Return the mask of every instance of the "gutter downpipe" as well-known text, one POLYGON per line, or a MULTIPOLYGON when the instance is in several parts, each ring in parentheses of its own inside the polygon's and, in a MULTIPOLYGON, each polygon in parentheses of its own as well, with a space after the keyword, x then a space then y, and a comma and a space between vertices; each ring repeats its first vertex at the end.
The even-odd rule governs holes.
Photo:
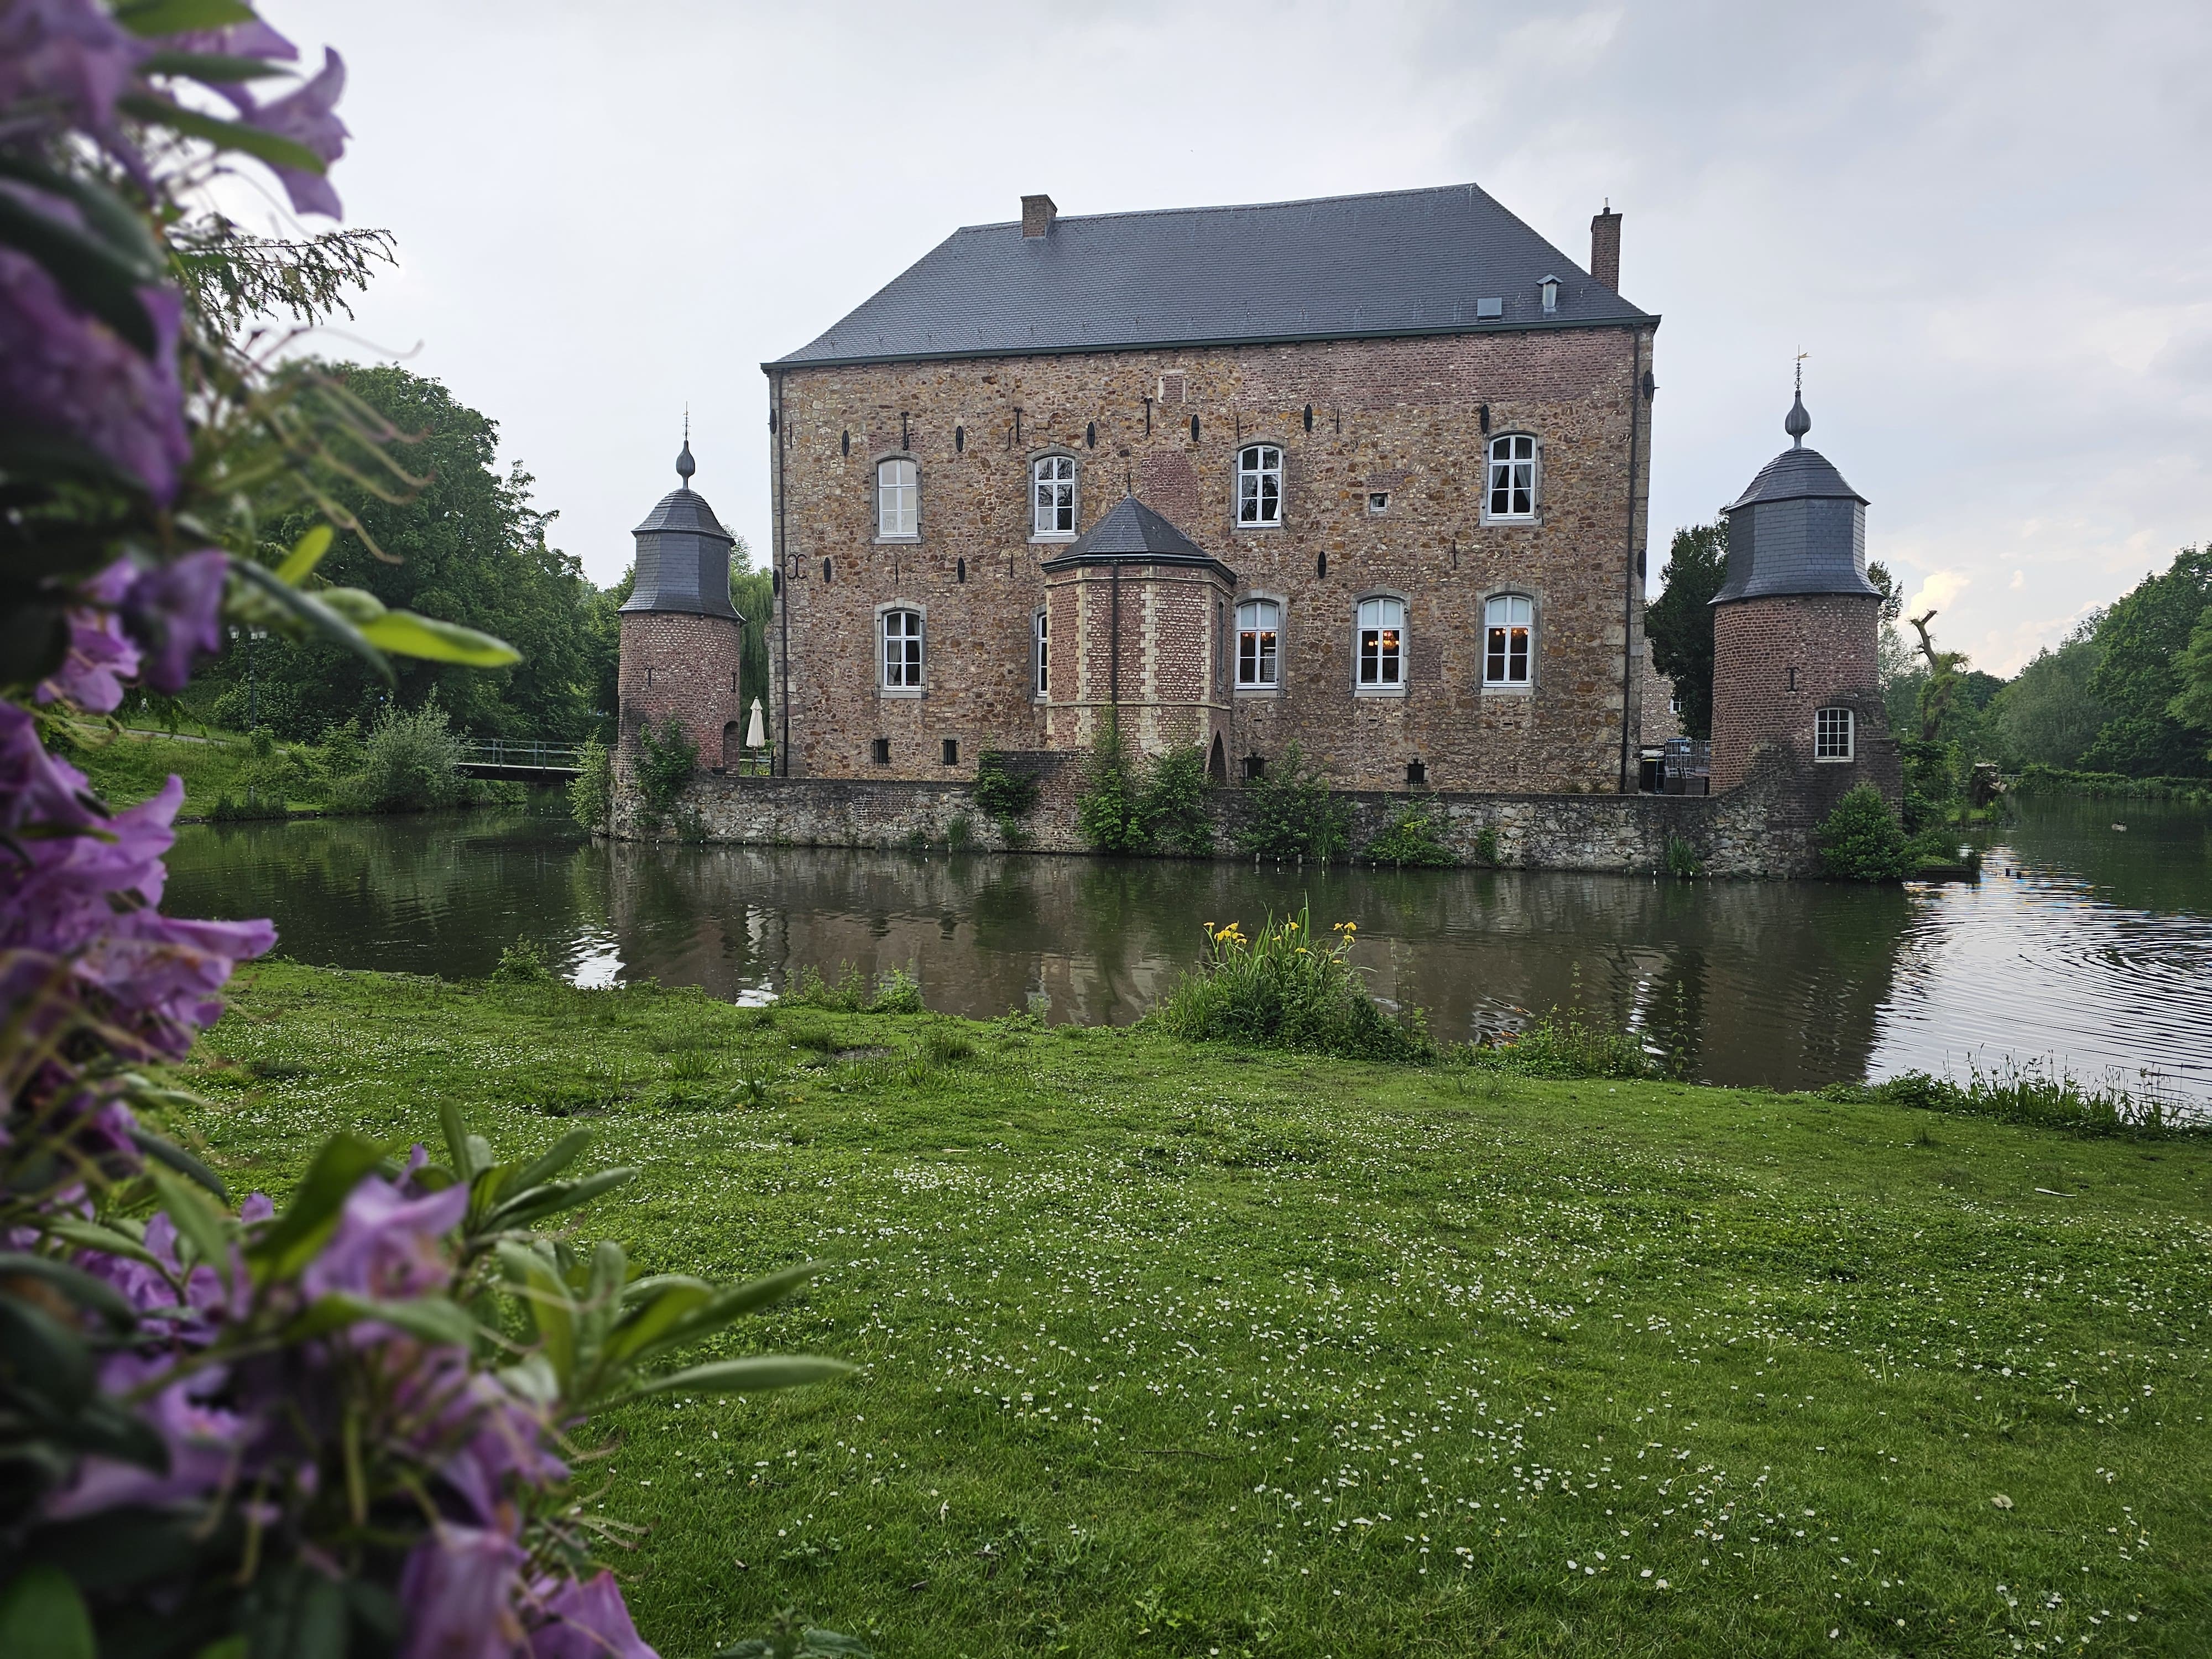
POLYGON ((1618 793, 1627 795, 1630 763, 1630 733, 1635 678, 1632 658, 1633 621, 1637 580, 1636 509, 1636 475, 1639 459, 1642 411, 1639 404, 1643 332, 1632 329, 1630 372, 1631 441, 1627 487, 1624 595, 1623 689, 1618 793))
POLYGON ((780 645, 778 654, 781 775, 790 777, 789 641, 788 607, 789 563, 785 545, 785 515, 784 458, 787 437, 783 405, 783 375, 773 375, 776 485, 775 547, 776 567, 774 582, 778 601, 780 645))

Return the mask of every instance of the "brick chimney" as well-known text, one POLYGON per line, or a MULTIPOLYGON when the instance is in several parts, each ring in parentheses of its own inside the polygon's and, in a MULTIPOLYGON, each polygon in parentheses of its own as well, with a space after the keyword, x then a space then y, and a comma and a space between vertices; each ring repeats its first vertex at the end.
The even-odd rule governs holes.
POLYGON ((1606 210, 1591 220, 1591 252, 1589 270, 1593 277, 1607 289, 1619 291, 1621 215, 1611 210, 1607 201, 1606 210))
POLYGON ((1022 198, 1022 233, 1024 240, 1046 238, 1057 215, 1056 206, 1048 194, 1024 195, 1022 198))

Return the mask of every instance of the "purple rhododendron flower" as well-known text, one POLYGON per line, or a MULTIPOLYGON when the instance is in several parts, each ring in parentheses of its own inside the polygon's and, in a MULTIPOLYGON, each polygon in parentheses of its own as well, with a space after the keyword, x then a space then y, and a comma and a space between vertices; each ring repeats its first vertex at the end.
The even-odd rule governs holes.
POLYGON ((103 136, 112 128, 115 104, 153 48, 126 33, 95 0, 0 0, 0 137, 71 125, 103 136))
POLYGON ((535 1408, 518 1400, 496 1377, 480 1372, 469 1376, 449 1416, 475 1419, 476 1425, 459 1450, 441 1467, 441 1477, 480 1522, 489 1522, 498 1515, 509 1478, 520 1475, 528 1484, 548 1487, 568 1479, 567 1465, 544 1448, 544 1422, 535 1408))
POLYGON ((658 1659, 657 1652, 640 1638, 613 1575, 603 1570, 589 1581, 562 1580, 549 1593, 540 1584, 538 1606, 548 1620, 530 1631, 528 1650, 530 1659, 658 1659))
MULTIPOLYGON (((343 155, 349 131, 333 112, 344 88, 345 70, 338 54, 326 48, 325 67, 311 80, 283 98, 258 109, 240 107, 246 123, 300 143, 329 165, 343 155)), ((272 170, 285 186, 295 211, 319 213, 336 219, 343 216, 339 198, 326 176, 272 164, 272 170)))
POLYGON ((11 425, 68 437, 100 454, 165 506, 170 501, 191 453, 174 357, 181 318, 181 300, 172 289, 143 288, 138 294, 155 331, 156 350, 149 359, 103 324, 76 309, 41 265, 13 248, 0 248, 0 419, 11 425))
MULTIPOLYGON (((227 1379, 221 1368, 212 1368, 164 1387, 138 1409, 138 1415, 155 1429, 168 1452, 168 1468, 160 1472, 98 1456, 86 1458, 71 1483, 48 1501, 44 1512, 53 1519, 70 1519, 121 1506, 163 1504, 204 1496, 233 1484, 240 1472, 251 1425, 236 1413, 206 1402, 222 1389, 227 1379)), ((170 1359, 125 1353, 112 1356, 100 1366, 100 1390, 112 1397, 159 1377, 170 1365, 170 1359)))
POLYGON ((525 1553, 513 1537, 503 1532, 441 1523, 409 1554, 399 1584, 399 1599, 409 1613, 409 1630, 399 1659, 511 1659, 524 1634, 514 1609, 525 1553))
POLYGON ((43 703, 63 698, 88 713, 108 713, 119 704, 123 693, 122 680, 135 676, 140 665, 137 649, 125 636, 112 611, 128 591, 137 573, 131 561, 119 560, 76 590, 85 603, 69 609, 70 647, 62 666, 38 687, 37 699, 43 703))
POLYGON ((385 1179, 373 1175, 364 1178, 347 1198, 333 1237, 301 1274, 301 1290, 310 1299, 337 1291, 384 1298, 402 1298, 443 1290, 453 1271, 439 1242, 460 1222, 469 1202, 469 1188, 459 1183, 425 1196, 408 1198, 385 1179))
POLYGON ((222 645, 221 611, 228 571, 228 557, 218 550, 204 550, 148 568, 138 575, 122 602, 125 618, 148 653, 143 672, 146 684, 167 695, 181 690, 189 679, 193 656, 218 651, 222 645))

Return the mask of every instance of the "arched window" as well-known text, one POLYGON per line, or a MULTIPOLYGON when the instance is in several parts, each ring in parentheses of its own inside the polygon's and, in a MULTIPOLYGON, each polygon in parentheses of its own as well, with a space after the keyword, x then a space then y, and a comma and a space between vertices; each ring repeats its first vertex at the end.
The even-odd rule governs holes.
POLYGON ((1049 695, 1049 660, 1048 613, 1041 609, 1034 615, 1033 643, 1034 683, 1035 695, 1041 699, 1049 695))
POLYGON ((918 533, 918 464, 910 459, 897 458, 884 460, 877 467, 878 536, 883 538, 915 538, 918 533))
POLYGON ((1269 599, 1251 599, 1239 604, 1237 613, 1237 684, 1241 688, 1275 688, 1278 684, 1279 605, 1269 599))
POLYGON ((1487 516, 1492 521, 1534 519, 1537 490, 1537 459, 1535 438, 1527 434, 1506 434, 1491 440, 1487 481, 1487 516))
POLYGON ((1532 599, 1522 594, 1503 594, 1491 598, 1485 605, 1484 683, 1490 686, 1526 688, 1531 680, 1534 610, 1532 599))
POLYGON ((886 609, 881 615, 881 636, 882 686, 888 690, 919 690, 923 684, 923 637, 921 612, 908 609, 886 609))
POLYGON ((1038 538, 1074 536, 1077 527, 1077 463, 1073 456, 1054 455, 1038 458, 1033 464, 1033 535, 1038 538))
POLYGON ((1401 688, 1403 684, 1405 605, 1402 600, 1389 597, 1376 597, 1360 601, 1358 611, 1357 685, 1361 688, 1401 688))
POLYGON ((1240 450, 1237 463, 1237 524, 1241 526, 1273 526, 1282 523, 1283 451, 1273 445, 1254 444, 1240 450))
POLYGON ((1816 762, 1849 763, 1855 758, 1855 721, 1852 709, 1842 707, 1829 707, 1816 710, 1814 757, 1816 762))

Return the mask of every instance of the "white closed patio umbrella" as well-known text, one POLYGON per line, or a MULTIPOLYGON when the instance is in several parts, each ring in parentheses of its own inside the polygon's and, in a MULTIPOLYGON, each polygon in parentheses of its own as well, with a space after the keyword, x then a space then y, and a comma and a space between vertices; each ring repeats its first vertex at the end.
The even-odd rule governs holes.
POLYGON ((745 746, 750 749, 760 749, 766 745, 767 740, 763 710, 761 700, 757 697, 753 701, 745 739, 745 746))

